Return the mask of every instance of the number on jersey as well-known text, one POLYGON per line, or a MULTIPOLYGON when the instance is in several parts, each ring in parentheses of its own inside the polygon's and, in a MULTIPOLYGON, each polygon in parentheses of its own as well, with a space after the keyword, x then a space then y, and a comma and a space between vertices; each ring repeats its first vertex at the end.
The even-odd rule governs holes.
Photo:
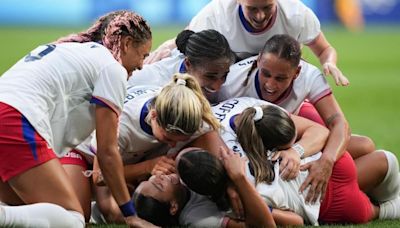
POLYGON ((48 44, 50 45, 46 45, 40 46, 35 49, 26 56, 24 60, 25 62, 29 62, 39 60, 43 58, 46 55, 53 51, 56 47, 56 45, 52 44, 48 44))

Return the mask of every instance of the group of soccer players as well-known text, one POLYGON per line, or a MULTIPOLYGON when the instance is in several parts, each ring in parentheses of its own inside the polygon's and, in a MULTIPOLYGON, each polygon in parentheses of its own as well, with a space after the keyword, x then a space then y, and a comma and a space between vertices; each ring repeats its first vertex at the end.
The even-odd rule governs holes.
POLYGON ((174 39, 167 41, 150 54, 152 36, 149 26, 140 15, 127 11, 115 11, 102 17, 86 31, 62 38, 50 44, 40 46, 21 59, 0 78, 0 202, 0 226, 47 227, 84 227, 92 216, 91 222, 122 223, 137 227, 186 225, 217 227, 295 225, 327 223, 365 223, 374 219, 400 219, 400 181, 398 160, 393 153, 376 149, 372 140, 366 136, 351 134, 349 125, 324 76, 332 75, 337 85, 348 85, 349 81, 336 66, 336 51, 325 38, 316 15, 299 0, 212 0, 191 21, 187 28, 174 39), (323 71, 301 59, 301 44, 308 46, 320 60, 323 71))

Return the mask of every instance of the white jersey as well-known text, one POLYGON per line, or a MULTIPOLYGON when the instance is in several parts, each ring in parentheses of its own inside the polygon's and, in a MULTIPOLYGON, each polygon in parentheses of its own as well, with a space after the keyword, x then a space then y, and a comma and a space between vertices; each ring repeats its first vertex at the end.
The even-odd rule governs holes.
POLYGON ((145 64, 141 70, 137 70, 132 73, 132 75, 128 81, 128 87, 132 86, 147 85, 153 85, 162 87, 170 82, 171 82, 172 78, 175 73, 185 73, 186 69, 184 63, 185 56, 181 53, 175 48, 171 53, 171 56, 168 57, 154 63, 150 64, 145 64))
POLYGON ((57 155, 61 157, 89 136, 95 127, 95 107, 95 103, 108 106, 119 115, 122 109, 126 91, 127 72, 123 66, 115 60, 110 51, 98 43, 89 42, 87 43, 73 43, 51 44, 38 47, 18 62, 0 77, 0 102, 6 103, 15 108, 25 116, 36 130, 54 150, 57 155))
MULTIPOLYGON (((319 210, 320 206, 319 203, 312 205, 305 204, 305 201, 303 195, 299 195, 298 190, 300 186, 306 178, 309 172, 300 172, 299 176, 295 179, 290 181, 283 181, 279 176, 279 164, 276 162, 274 167, 275 173, 275 179, 271 184, 261 183, 257 184, 256 188, 267 204, 275 208, 293 211, 303 217, 307 223, 317 225, 318 223, 319 210)), ((246 108, 251 107, 265 105, 274 105, 270 103, 259 99, 247 97, 242 97, 240 98, 233 98, 220 103, 212 108, 213 112, 217 119, 219 119, 223 128, 221 131, 221 136, 227 146, 235 152, 245 156, 247 155, 237 140, 237 136, 235 132, 234 118, 239 114, 243 112, 246 108)), ((319 154, 303 159, 300 164, 304 164, 310 161, 318 159, 321 153, 317 153, 319 154)), ((249 166, 246 166, 247 177, 251 182, 255 184, 255 180, 249 166)))
MULTIPOLYGON (((297 114, 303 102, 307 99, 313 104, 314 104, 324 97, 333 93, 325 77, 319 69, 311 64, 301 60, 300 62, 301 70, 298 76, 279 100, 273 102, 291 113, 297 114)), ((221 101, 235 97, 252 97, 262 99, 261 90, 263 85, 260 85, 259 78, 258 69, 254 69, 248 78, 247 84, 244 85, 248 74, 251 68, 252 63, 257 60, 257 55, 243 60, 231 66, 230 71, 225 82, 218 93, 218 101, 221 101)))
POLYGON ((241 7, 237 4, 237 0, 213 0, 200 11, 191 21, 187 28, 196 32, 207 29, 213 29, 218 31, 226 37, 232 50, 237 53, 239 57, 244 58, 249 56, 258 54, 268 39, 277 34, 288 34, 297 40, 301 43, 306 44, 310 43, 315 40, 320 33, 320 24, 318 19, 312 11, 299 0, 277 0, 277 8, 276 13, 272 18, 272 23, 264 31, 253 33, 245 21, 241 7))
MULTIPOLYGON (((183 142, 179 142, 174 148, 169 148, 166 144, 159 141, 154 137, 151 126, 146 120, 147 115, 148 115, 151 102, 159 93, 161 89, 160 87, 150 86, 139 86, 137 87, 131 87, 128 91, 123 110, 120 117, 119 126, 118 145, 124 164, 134 164, 143 160, 150 159, 154 157, 159 156, 168 152, 173 153, 178 152, 183 146, 205 133, 211 130, 210 126, 203 121, 200 129, 188 140, 183 142)), ((95 141, 92 141, 92 148, 96 145, 95 141)))
POLYGON ((216 204, 206 197, 208 196, 200 195, 190 190, 190 198, 182 210, 179 217, 179 224, 184 226, 195 227, 224 227, 225 224, 224 219, 228 219, 225 217, 226 213, 219 210, 216 204))

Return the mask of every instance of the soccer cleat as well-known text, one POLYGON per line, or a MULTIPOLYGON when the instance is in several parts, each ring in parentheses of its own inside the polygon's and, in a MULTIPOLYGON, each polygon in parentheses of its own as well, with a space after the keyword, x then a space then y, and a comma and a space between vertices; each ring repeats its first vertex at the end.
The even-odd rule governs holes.
POLYGON ((399 219, 400 217, 400 196, 395 199, 391 200, 390 200, 380 204, 379 207, 380 205, 379 219, 399 219))

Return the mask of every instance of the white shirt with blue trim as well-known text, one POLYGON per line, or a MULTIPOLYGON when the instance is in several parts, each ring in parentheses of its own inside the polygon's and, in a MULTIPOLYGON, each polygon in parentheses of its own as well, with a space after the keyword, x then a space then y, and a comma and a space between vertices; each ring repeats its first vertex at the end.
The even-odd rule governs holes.
POLYGON ((213 29, 218 31, 226 37, 233 51, 237 53, 240 58, 243 58, 258 54, 268 39, 277 34, 288 34, 297 40, 301 43, 306 44, 311 43, 321 32, 319 20, 313 12, 299 0, 277 0, 277 13, 271 26, 265 30, 254 34, 243 22, 244 17, 236 0, 213 0, 208 4, 193 18, 187 28, 196 32, 207 29, 213 29))
MULTIPOLYGON (((311 64, 301 60, 300 62, 301 70, 297 78, 293 82, 291 86, 282 98, 274 103, 285 109, 291 113, 297 114, 303 102, 307 99, 314 104, 325 96, 331 94, 332 90, 325 77, 319 69, 311 64)), ((245 83, 248 74, 251 68, 252 63, 257 60, 257 55, 243 60, 231 66, 226 81, 223 85, 218 93, 218 101, 223 101, 235 97, 252 97, 262 99, 261 90, 263 86, 260 83, 258 78, 262 76, 258 74, 258 69, 254 69, 251 73, 246 84, 245 83)))
POLYGON ((184 65, 184 60, 185 56, 176 49, 171 52, 171 56, 168 57, 154 63, 150 64, 145 64, 141 70, 134 71, 128 81, 128 87, 144 85, 164 86, 170 82, 171 82, 172 78, 175 73, 182 73, 186 72, 184 65))
POLYGON ((15 108, 25 116, 36 130, 47 142, 57 155, 61 157, 88 137, 95 127, 95 105, 90 102, 94 98, 100 100, 118 114, 121 112, 126 92, 127 71, 120 63, 116 61, 109 50, 98 43, 90 42, 86 43, 72 43, 52 44, 40 46, 24 57, 0 77, 0 102, 6 103, 15 108))

